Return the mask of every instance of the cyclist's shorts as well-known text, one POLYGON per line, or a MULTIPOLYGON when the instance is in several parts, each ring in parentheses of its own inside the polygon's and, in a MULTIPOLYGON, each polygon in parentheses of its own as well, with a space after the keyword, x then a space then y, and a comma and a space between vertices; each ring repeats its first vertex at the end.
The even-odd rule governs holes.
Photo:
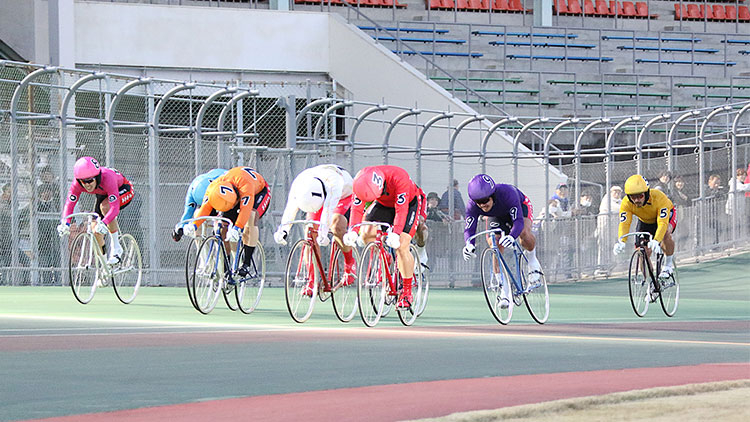
MULTIPOLYGON (((130 182, 126 181, 127 182, 119 187, 119 192, 120 210, 124 209, 132 200, 135 193, 134 188, 130 182)), ((95 211, 101 218, 105 218, 101 211, 100 206, 106 198, 111 202, 117 199, 112 196, 108 199, 106 195, 96 194, 96 200, 95 211)))
MULTIPOLYGON (((638 220, 636 231, 641 232, 649 232, 653 236, 655 235, 657 228, 657 223, 648 224, 638 220)), ((671 229, 669 233, 674 233, 676 226, 677 217, 676 214, 676 208, 673 207, 670 212, 670 216, 668 222, 668 224, 671 229)), ((646 239, 642 239, 641 240, 642 236, 637 236, 636 241, 636 245, 640 244, 640 243, 646 239)))
MULTIPOLYGON (((270 203, 271 197, 270 191, 267 184, 262 190, 255 195, 254 200, 253 210, 256 211, 256 221, 258 221, 265 213, 270 203)), ((228 211, 221 213, 222 216, 230 220, 235 221, 237 220, 240 209, 239 204, 232 209, 228 211)))
MULTIPOLYGON (((340 199, 333 211, 333 214, 339 214, 344 216, 348 221, 350 218, 351 207, 353 200, 353 194, 348 196, 340 199)), ((322 217, 323 207, 317 211, 309 215, 308 219, 316 221, 320 221, 321 215, 322 217)))
MULTIPOLYGON (((492 229, 501 228, 506 234, 510 233, 513 226, 513 222, 510 218, 510 216, 500 217, 488 216, 487 219, 486 229, 492 229)), ((521 207, 523 214, 523 218, 529 218, 533 220, 533 207, 529 198, 525 196, 522 202, 521 207)))
MULTIPOLYGON (((369 208, 365 216, 365 221, 375 221, 393 224, 395 217, 395 208, 385 206, 375 201, 369 208)), ((409 204, 407 215, 402 232, 409 234, 413 238, 418 224, 417 217, 420 202, 416 196, 409 204)))

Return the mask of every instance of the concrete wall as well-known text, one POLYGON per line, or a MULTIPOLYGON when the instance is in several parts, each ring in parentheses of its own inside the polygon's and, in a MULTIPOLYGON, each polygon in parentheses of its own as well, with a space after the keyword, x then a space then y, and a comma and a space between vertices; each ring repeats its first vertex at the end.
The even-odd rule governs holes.
POLYGON ((47 28, 48 4, 47 0, 0 0, 0 38, 20 55, 30 62, 47 63, 49 58, 48 32, 47 28))

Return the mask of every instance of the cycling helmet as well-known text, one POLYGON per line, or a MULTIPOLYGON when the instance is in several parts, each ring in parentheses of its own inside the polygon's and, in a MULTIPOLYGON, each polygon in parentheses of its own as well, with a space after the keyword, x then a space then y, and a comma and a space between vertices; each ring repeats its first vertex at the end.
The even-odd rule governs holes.
POLYGON ((468 194, 470 199, 475 202, 485 202, 483 200, 493 195, 495 191, 495 182, 488 174, 478 174, 472 178, 468 185, 468 194))
POLYGON ((210 184, 206 191, 206 196, 204 200, 205 202, 207 200, 213 209, 220 212, 225 212, 234 208, 237 202, 237 195, 234 188, 230 183, 216 180, 210 184))
POLYGON ((316 212, 322 208, 326 194, 326 190, 321 179, 316 177, 304 176, 295 180, 292 185, 290 191, 290 196, 300 209, 305 212, 310 213, 316 212))
POLYGON ((383 173, 375 167, 365 167, 357 173, 353 181, 353 191, 357 198, 365 202, 369 202, 381 197, 385 189, 385 182, 383 173))
POLYGON ((646 197, 644 201, 648 201, 649 197, 649 186, 647 181, 640 174, 636 174, 631 176, 626 180, 624 188, 625 194, 629 196, 644 193, 646 197))
POLYGON ((91 157, 81 157, 74 163, 74 177, 80 182, 82 180, 94 178, 96 179, 96 185, 98 186, 100 182, 101 172, 101 167, 97 160, 91 157))

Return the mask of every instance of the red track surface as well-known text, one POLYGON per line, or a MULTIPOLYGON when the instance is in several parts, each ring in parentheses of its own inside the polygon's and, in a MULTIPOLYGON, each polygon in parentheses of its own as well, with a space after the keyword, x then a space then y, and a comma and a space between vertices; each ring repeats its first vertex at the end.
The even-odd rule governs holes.
POLYGON ((499 408, 569 398, 590 396, 641 389, 709 382, 746 379, 750 379, 750 363, 727 363, 672 367, 607 370, 437 381, 250 397, 174 405, 45 419, 45 421, 120 421, 195 420, 226 421, 248 420, 273 421, 305 420, 310 422, 335 420, 388 421, 442 416, 450 413, 499 408))

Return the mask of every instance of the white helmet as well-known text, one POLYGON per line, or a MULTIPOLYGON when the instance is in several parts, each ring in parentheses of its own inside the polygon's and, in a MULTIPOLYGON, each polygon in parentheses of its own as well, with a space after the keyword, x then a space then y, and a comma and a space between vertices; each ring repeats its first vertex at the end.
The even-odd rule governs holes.
POLYGON ((323 205, 326 194, 325 187, 321 179, 314 177, 303 177, 303 178, 295 180, 292 187, 292 192, 294 201, 302 211, 309 213, 317 212, 323 205))

